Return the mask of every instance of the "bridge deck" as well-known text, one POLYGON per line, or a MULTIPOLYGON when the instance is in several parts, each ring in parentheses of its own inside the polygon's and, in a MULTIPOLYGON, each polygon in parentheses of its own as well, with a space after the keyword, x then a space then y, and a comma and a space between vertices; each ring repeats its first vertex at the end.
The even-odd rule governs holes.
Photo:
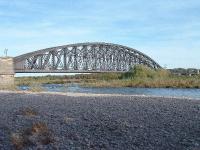
POLYGON ((128 72, 126 71, 105 71, 91 70, 15 70, 15 73, 119 73, 128 72))

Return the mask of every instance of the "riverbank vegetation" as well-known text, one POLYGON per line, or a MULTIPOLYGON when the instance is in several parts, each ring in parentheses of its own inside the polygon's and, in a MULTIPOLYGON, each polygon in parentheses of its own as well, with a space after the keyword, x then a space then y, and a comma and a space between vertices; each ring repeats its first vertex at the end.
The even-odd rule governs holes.
POLYGON ((119 79, 111 80, 103 80, 100 82, 98 81, 91 83, 84 84, 87 86, 102 87, 138 87, 157 88, 200 88, 200 76, 196 75, 197 76, 179 76, 171 74, 168 70, 162 69, 155 70, 141 65, 138 65, 131 69, 129 72, 121 74, 122 75, 117 78, 119 79))
POLYGON ((16 91, 17 89, 16 85, 10 85, 6 86, 0 86, 0 90, 7 90, 12 91, 16 91))
POLYGON ((82 86, 97 87, 135 87, 162 88, 200 88, 200 77, 199 75, 191 76, 178 76, 170 73, 168 70, 162 69, 155 70, 141 65, 137 65, 132 68, 129 72, 123 73, 110 73, 88 74, 81 74, 70 76, 54 76, 32 77, 24 77, 16 78, 15 82, 17 86, 22 85, 26 85, 31 86, 34 84, 61 84, 78 83, 82 86))

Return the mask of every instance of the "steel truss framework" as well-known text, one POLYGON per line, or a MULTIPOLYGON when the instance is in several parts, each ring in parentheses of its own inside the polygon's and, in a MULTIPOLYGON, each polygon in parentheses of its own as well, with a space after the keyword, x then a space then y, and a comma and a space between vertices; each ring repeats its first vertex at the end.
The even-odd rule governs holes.
POLYGON ((14 59, 15 67, 15 73, 36 72, 78 72, 122 72, 129 71, 130 68, 137 64, 142 64, 155 69, 161 68, 159 64, 146 55, 142 53, 137 50, 124 46, 116 44, 106 43, 80 43, 76 44, 73 44, 44 49, 42 50, 36 51, 15 57, 14 59))

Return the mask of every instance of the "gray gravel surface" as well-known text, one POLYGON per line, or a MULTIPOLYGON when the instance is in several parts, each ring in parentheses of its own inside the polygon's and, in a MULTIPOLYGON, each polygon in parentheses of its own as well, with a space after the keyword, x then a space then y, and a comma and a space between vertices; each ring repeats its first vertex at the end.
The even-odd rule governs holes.
POLYGON ((200 101, 196 100, 192 100, 171 98, 142 97, 136 96, 73 96, 44 94, 22 94, 0 92, 0 149, 15 149, 11 140, 11 135, 15 133, 21 133, 26 129, 31 127, 34 123, 41 122, 45 123, 48 127, 53 137, 54 141, 48 144, 33 144, 25 145, 23 149, 67 149, 65 150, 78 149, 107 149, 115 150, 119 149, 152 150, 200 150, 200 101), (21 112, 27 108, 32 109, 37 112, 37 115, 25 115, 21 112))

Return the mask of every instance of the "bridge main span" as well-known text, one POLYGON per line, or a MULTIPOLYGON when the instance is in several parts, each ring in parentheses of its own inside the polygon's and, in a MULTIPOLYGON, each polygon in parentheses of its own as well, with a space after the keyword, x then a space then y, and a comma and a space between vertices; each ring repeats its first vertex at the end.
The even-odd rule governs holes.
POLYGON ((107 43, 80 43, 76 44, 72 44, 68 45, 49 48, 29 53, 19 56, 14 58, 15 70, 16 73, 37 72, 48 72, 52 73, 57 72, 125 72, 129 70, 133 66, 137 64, 142 64, 155 69, 160 68, 160 66, 156 62, 146 55, 142 53, 137 50, 124 46, 115 44, 107 43))
MULTIPOLYGON (((93 42, 94 43, 82 43, 72 44, 61 46, 44 49, 25 54, 18 56, 13 58, 13 70, 10 72, 19 73, 58 73, 56 72, 62 73, 66 72, 67 73, 80 73, 85 72, 89 73, 96 72, 125 72, 129 71, 131 67, 138 64, 142 64, 154 69, 162 68, 161 66, 148 56, 141 52, 135 49, 117 44, 93 42)), ((5 66, 4 68, 0 59, 0 75, 2 74, 1 70, 5 70, 5 66)))

